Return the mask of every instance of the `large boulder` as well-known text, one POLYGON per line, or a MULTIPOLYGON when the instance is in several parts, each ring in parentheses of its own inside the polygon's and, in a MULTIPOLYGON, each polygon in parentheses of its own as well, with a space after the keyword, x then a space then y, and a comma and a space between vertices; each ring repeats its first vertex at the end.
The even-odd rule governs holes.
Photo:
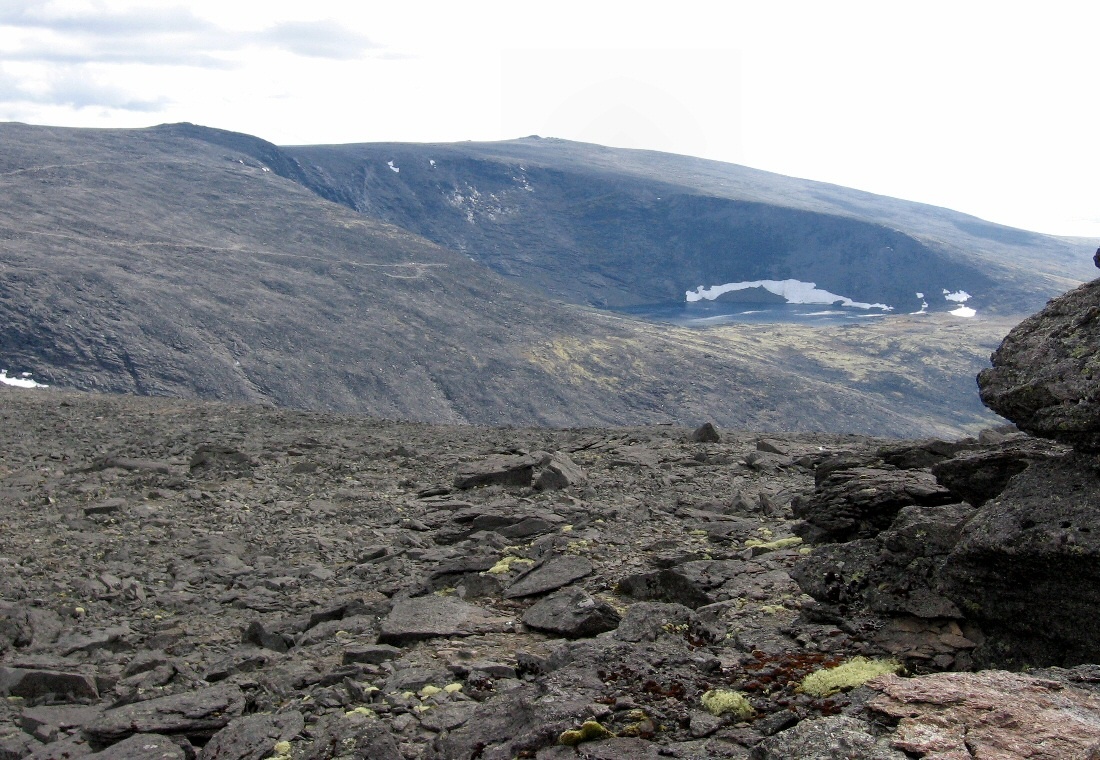
POLYGON ((992 367, 981 372, 978 377, 981 398, 989 408, 1014 422, 1023 430, 1037 436, 1055 439, 1086 451, 1100 451, 1100 295, 1100 280, 1094 280, 1049 302, 1042 311, 1025 320, 1012 330, 992 356, 992 367))
POLYGON ((794 532, 810 543, 840 542, 872 537, 889 527, 901 509, 912 505, 935 506, 958 500, 948 489, 938 484, 930 472, 923 470, 902 470, 867 467, 832 470, 816 487, 814 494, 808 498, 796 497, 792 504, 794 515, 804 521, 794 526, 794 532))
POLYGON ((988 636, 978 659, 988 665, 1070 665, 1086 662, 1100 662, 1100 627, 1096 623, 1096 610, 1100 608, 1100 529, 1096 528, 1100 507, 1100 470, 1095 456, 1075 453, 1061 459, 1035 462, 1012 478, 1002 495, 988 502, 961 528, 960 537, 941 570, 942 592, 956 602, 967 618, 977 622, 988 636))

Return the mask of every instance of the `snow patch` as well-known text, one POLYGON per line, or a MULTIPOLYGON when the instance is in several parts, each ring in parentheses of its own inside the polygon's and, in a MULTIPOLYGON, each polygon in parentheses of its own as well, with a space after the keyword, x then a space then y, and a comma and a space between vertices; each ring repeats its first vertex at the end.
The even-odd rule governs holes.
POLYGON ((50 386, 39 383, 31 379, 31 373, 27 372, 21 373, 21 377, 8 377, 6 368, 0 371, 0 384, 3 384, 15 387, 28 388, 45 388, 50 386))
POLYGON ((949 312, 952 315, 967 318, 973 318, 976 314, 976 310, 970 307, 964 306, 960 306, 949 312))
POLYGON ((916 292, 916 297, 923 300, 925 297, 924 293, 920 292, 916 292))
POLYGON ((943 294, 946 300, 960 303, 964 303, 971 298, 970 294, 963 290, 959 290, 954 292, 944 289, 943 294))
POLYGON ((400 172, 400 168, 395 166, 394 162, 395 161, 391 160, 387 162, 388 167, 393 171, 393 172, 398 173, 400 172))
POLYGON ((709 287, 699 286, 693 291, 687 291, 685 297, 687 302, 695 302, 703 300, 714 300, 725 293, 752 288, 762 288, 786 299, 787 303, 810 304, 828 304, 839 303, 843 306, 864 309, 874 308, 892 312, 893 307, 879 303, 874 304, 854 301, 847 297, 818 289, 815 283, 804 282, 793 279, 779 281, 769 280, 729 283, 709 287))
POLYGON ((433 159, 429 159, 429 163, 432 168, 435 168, 436 164, 435 160, 433 159))

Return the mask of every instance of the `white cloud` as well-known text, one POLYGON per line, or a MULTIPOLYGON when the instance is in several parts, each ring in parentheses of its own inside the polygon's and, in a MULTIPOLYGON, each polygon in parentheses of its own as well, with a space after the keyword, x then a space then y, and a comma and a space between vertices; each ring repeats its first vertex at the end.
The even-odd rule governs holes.
POLYGON ((947 207, 1005 224, 1048 232, 1100 235, 1100 152, 1094 149, 1095 104, 1083 94, 1095 90, 1091 9, 1083 3, 1027 7, 929 0, 919 5, 851 1, 718 4, 681 0, 673 10, 562 0, 552 8, 500 0, 349 4, 340 0, 229 2, 225 0, 3 0, 0 14, 0 118, 80 126, 143 126, 164 121, 188 121, 250 133, 284 144, 378 141, 494 140, 537 134, 694 154, 947 207))

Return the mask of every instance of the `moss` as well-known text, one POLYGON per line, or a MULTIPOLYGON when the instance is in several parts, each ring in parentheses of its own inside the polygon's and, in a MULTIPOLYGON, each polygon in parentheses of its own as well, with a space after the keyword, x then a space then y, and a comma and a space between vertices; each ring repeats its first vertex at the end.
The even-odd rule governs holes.
POLYGON ((704 693, 700 699, 701 705, 714 716, 731 715, 739 720, 744 720, 751 716, 755 711, 743 693, 735 691, 719 690, 711 690, 704 693))
POLYGON ((574 746, 582 742, 610 738, 614 736, 614 734, 597 721, 590 720, 584 722, 579 729, 568 730, 562 733, 559 737, 559 743, 568 746, 574 746))
POLYGON ((862 657, 856 657, 835 667, 818 671, 805 677, 800 686, 801 691, 815 697, 824 698, 843 690, 857 687, 878 676, 899 672, 902 668, 901 664, 893 659, 883 660, 869 659, 862 657))

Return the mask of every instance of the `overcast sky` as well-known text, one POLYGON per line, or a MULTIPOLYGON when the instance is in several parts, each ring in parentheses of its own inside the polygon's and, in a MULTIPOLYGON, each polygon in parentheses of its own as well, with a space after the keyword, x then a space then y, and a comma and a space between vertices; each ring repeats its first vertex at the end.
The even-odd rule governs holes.
POLYGON ((0 0, 0 120, 85 127, 137 127, 179 120, 245 132, 285 145, 352 142, 494 140, 534 134, 701 156, 952 208, 1002 223, 1053 234, 1100 236, 1100 49, 1089 3, 933 2, 672 1, 651 6, 610 0, 387 2, 196 0, 0 0))

